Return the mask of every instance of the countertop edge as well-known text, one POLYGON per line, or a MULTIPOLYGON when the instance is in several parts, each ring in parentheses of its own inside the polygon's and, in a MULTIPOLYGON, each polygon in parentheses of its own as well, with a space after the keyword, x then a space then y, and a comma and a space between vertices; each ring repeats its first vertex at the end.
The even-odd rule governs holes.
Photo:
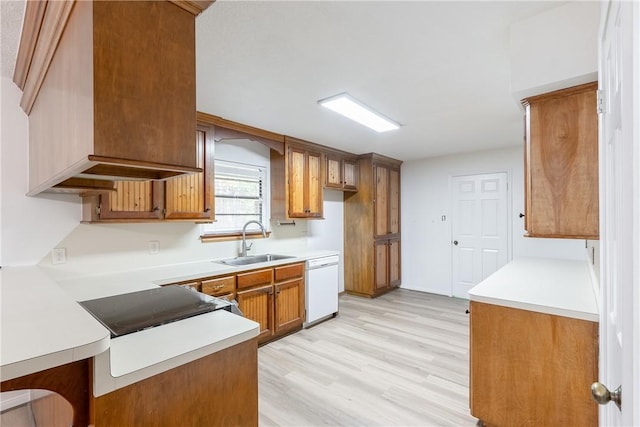
POLYGON ((599 310, 596 296, 594 292, 593 278, 586 261, 537 258, 519 258, 510 262, 475 286, 468 292, 470 301, 480 302, 490 304, 594 322, 599 322, 599 310))
POLYGON ((593 322, 599 322, 599 318, 597 314, 572 310, 563 309, 559 308, 526 303, 501 299, 481 296, 475 296, 469 300, 472 301, 487 304, 495 305, 534 312, 571 318, 593 322))

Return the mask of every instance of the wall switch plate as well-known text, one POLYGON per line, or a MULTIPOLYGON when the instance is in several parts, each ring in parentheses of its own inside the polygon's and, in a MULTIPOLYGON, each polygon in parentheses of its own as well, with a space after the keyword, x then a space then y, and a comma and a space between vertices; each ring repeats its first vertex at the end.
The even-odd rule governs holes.
POLYGON ((158 254, 159 252, 159 241, 155 240, 151 240, 153 241, 149 241, 148 250, 149 250, 149 254, 158 254))
POLYGON ((61 264, 66 263, 66 248, 54 248, 51 253, 52 259, 52 264, 61 264))

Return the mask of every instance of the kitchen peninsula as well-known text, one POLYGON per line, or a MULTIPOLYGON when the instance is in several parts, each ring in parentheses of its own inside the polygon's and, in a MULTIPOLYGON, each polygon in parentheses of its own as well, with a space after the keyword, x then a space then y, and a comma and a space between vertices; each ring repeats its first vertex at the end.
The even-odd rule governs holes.
MULTIPOLYGON (((108 330, 75 302, 78 301, 150 289, 163 285, 218 273, 223 274, 242 269, 208 261, 204 261, 117 273, 52 279, 53 272, 41 267, 13 267, 0 270, 2 285, 2 334, 1 375, 3 391, 36 388, 56 391, 74 405, 74 425, 118 425, 143 421, 138 417, 169 417, 177 423, 186 416, 203 425, 257 425, 257 338, 259 327, 257 323, 224 310, 219 310, 112 339, 108 330), (167 386, 180 390, 179 399, 175 393, 167 393, 167 386)), ((280 265, 282 260, 257 265, 261 267, 280 265)))
POLYGON ((598 307, 592 283, 592 276, 586 263, 579 261, 532 258, 522 258, 514 260, 470 290, 470 406, 472 415, 488 425, 568 425, 597 426, 597 407, 591 399, 590 386, 598 372, 598 307), (562 390, 563 399, 559 399, 554 391, 562 390))

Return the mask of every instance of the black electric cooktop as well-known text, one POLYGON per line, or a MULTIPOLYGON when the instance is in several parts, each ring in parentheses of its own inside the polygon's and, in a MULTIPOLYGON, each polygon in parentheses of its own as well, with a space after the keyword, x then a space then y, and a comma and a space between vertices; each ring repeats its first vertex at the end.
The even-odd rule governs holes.
POLYGON ((160 325, 220 309, 231 310, 230 303, 180 286, 172 285, 130 293, 78 302, 82 306, 108 329, 110 330, 112 338, 160 325))

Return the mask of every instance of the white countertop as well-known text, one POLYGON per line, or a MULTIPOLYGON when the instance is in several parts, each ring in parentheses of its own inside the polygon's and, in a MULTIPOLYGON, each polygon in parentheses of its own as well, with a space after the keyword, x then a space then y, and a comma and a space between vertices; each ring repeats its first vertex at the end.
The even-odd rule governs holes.
POLYGON ((201 315, 111 340, 109 332, 76 302, 91 299, 148 289, 167 284, 303 261, 316 257, 339 254, 335 251, 309 251, 290 255, 294 258, 235 267, 208 260, 111 273, 102 273, 80 276, 56 271, 55 275, 46 267, 5 267, 0 270, 1 329, 0 364, 0 379, 3 381, 98 355, 93 371, 105 381, 104 391, 120 387, 234 345, 258 335, 260 326, 252 321, 229 313, 201 315), (103 368, 105 360, 109 361, 111 379, 107 378, 103 368), (192 332, 207 327, 207 334, 192 332), (165 350, 149 352, 150 347, 165 350))
POLYGON ((480 302, 573 318, 597 322, 599 318, 597 302, 594 293, 589 268, 586 261, 580 261, 534 258, 520 258, 511 262, 474 287, 469 292, 470 300, 480 302))
POLYGON ((49 368, 88 358, 103 352, 109 347, 110 335, 108 331, 79 305, 38 267, 5 267, 0 270, 1 329, 0 364, 0 379, 4 381, 49 368))

